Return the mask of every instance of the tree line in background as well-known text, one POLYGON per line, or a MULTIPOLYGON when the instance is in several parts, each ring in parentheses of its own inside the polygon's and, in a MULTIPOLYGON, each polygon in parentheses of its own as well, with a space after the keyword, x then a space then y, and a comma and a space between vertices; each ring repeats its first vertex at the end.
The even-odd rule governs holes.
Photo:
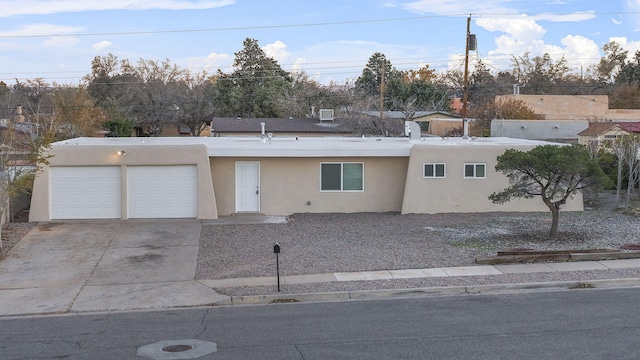
MULTIPOLYGON (((169 60, 159 61, 141 59, 134 63, 111 54, 94 58, 91 65, 91 73, 86 75, 81 86, 50 84, 39 78, 13 84, 0 83, 0 118, 11 119, 17 105, 22 105, 25 116, 39 134, 50 133, 58 140, 82 136, 93 136, 102 128, 113 136, 129 136, 137 128, 141 135, 158 136, 167 128, 183 124, 188 126, 193 136, 198 136, 213 117, 277 118, 309 116, 312 108, 333 108, 340 118, 362 118, 362 111, 394 110, 402 112, 407 120, 411 120, 417 111, 450 111, 451 98, 463 96, 463 72, 456 70, 438 73, 426 65, 414 70, 398 70, 384 54, 373 53, 358 79, 321 85, 305 72, 287 72, 260 48, 257 40, 246 38, 241 50, 235 54, 232 72, 193 72, 173 64, 169 60)), ((468 83, 469 117, 476 119, 485 133, 492 118, 531 119, 538 115, 518 101, 495 102, 495 95, 513 94, 516 83, 521 94, 566 94, 571 95, 604 94, 609 96, 611 108, 640 108, 640 51, 632 57, 618 43, 610 42, 603 47, 604 55, 598 64, 575 73, 567 64, 566 59, 553 60, 548 54, 533 57, 528 53, 512 57, 512 65, 508 70, 493 71, 482 60, 476 63, 468 83)))

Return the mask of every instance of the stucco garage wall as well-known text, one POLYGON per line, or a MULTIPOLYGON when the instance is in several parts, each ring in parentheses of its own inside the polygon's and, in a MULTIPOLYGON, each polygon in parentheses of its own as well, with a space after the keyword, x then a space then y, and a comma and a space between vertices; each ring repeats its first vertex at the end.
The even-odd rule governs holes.
MULTIPOLYGON (((491 193, 499 191, 508 186, 508 179, 503 175, 494 171, 498 156, 508 148, 516 148, 523 151, 529 151, 534 146, 515 146, 488 144, 475 144, 471 142, 462 141, 449 145, 440 145, 415 144, 411 150, 402 213, 439 213, 464 212, 517 211, 521 212, 540 211, 549 211, 540 198, 513 200, 502 205, 494 204, 487 198, 491 193), (464 163, 486 163, 486 178, 482 179, 470 178, 463 178, 464 163), (423 163, 446 163, 446 178, 423 178, 423 163)), ((577 194, 562 210, 579 211, 583 210, 583 200, 581 194, 577 194)))
POLYGON ((214 189, 217 197, 217 207, 220 216, 235 213, 235 165, 237 161, 260 162, 260 212, 271 215, 289 215, 294 213, 357 212, 374 212, 401 211, 408 159, 403 157, 395 157, 363 158, 359 157, 343 158, 223 158, 212 157, 210 161, 214 189), (320 166, 321 162, 364 162, 364 192, 320 192, 320 166))
POLYGON ((128 195, 126 191, 127 187, 127 167, 143 165, 147 166, 176 165, 197 165, 197 190, 198 194, 197 219, 214 219, 218 217, 215 198, 211 181, 211 174, 206 145, 191 145, 169 146, 147 145, 141 143, 140 145, 112 146, 56 145, 51 148, 50 153, 49 165, 44 167, 35 180, 30 211, 30 221, 51 221, 50 167, 72 166, 76 167, 89 166, 121 166, 122 192, 121 196, 122 212, 122 217, 127 218, 128 195), (126 150, 126 156, 120 156, 116 153, 120 150, 126 150))

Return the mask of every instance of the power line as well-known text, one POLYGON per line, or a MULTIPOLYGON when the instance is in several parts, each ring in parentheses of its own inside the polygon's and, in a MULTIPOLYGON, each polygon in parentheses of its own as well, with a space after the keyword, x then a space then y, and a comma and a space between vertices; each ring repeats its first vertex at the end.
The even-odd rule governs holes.
MULTIPOLYGON (((399 18, 373 19, 330 22, 294 24, 272 25, 239 27, 217 28, 193 29, 158 30, 140 31, 118 32, 90 33, 68 34, 61 33, 59 34, 43 34, 21 35, 0 35, 0 38, 29 38, 52 37, 89 36, 122 35, 142 35, 157 34, 180 33, 209 32, 235 31, 248 30, 307 27, 328 26, 386 22, 407 21, 419 20, 431 18, 446 17, 441 15, 430 15, 428 16, 423 16, 399 18)), ((445 16, 450 17, 462 16, 459 14, 454 14, 450 15, 445 16)))
MULTIPOLYGON (((470 16, 477 17, 495 16, 508 17, 520 17, 523 15, 519 13, 453 13, 449 14, 429 15, 412 17, 392 18, 355 20, 328 22, 310 23, 290 24, 255 26, 216 28, 192 29, 154 30, 119 32, 84 33, 70 34, 64 33, 17 35, 0 35, 0 38, 30 38, 53 37, 83 37, 113 35, 121 36, 124 35, 141 35, 158 34, 181 33, 210 32, 219 32, 249 30, 289 28, 314 27, 374 23, 424 20, 425 19, 455 17, 466 17, 470 16)), ((600 15, 638 15, 640 12, 585 12, 585 14, 600 15)), ((562 16, 563 15, 572 15, 576 12, 565 12, 563 13, 544 13, 546 14, 562 16)))

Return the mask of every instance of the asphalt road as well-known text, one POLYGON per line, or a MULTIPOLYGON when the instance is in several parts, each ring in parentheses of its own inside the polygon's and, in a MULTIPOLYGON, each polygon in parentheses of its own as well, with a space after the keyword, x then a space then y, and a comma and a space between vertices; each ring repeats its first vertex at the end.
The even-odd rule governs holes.
POLYGON ((136 355, 137 347, 165 340, 197 339, 217 343, 217 351, 199 359, 465 359, 636 359, 640 357, 640 288, 612 290, 578 290, 555 292, 445 297, 327 303, 281 304, 245 307, 225 307, 154 312, 143 312, 0 319, 0 358, 4 360, 19 359, 144 359, 136 355))

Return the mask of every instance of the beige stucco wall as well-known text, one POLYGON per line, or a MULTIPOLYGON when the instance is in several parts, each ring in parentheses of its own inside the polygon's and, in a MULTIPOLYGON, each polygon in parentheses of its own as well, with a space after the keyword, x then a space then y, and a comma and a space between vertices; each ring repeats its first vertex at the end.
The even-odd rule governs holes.
MULTIPOLYGON (((506 176, 495 172, 496 158, 505 151, 508 147, 495 145, 487 146, 467 143, 446 146, 438 145, 417 144, 412 147, 407 174, 407 178, 402 209, 402 214, 413 213, 431 213, 513 211, 525 212, 536 211, 549 211, 540 198, 536 198, 524 200, 513 200, 502 205, 493 204, 488 198, 491 193, 499 191, 507 187, 508 183, 506 176), (487 178, 470 179, 464 178, 463 171, 465 163, 486 163, 487 178), (446 163, 446 178, 423 178, 423 163, 446 163)), ((563 210, 578 211, 583 210, 582 194, 577 194, 573 199, 569 201, 563 210)), ((529 151, 533 146, 519 146, 518 150, 529 151)))
POLYGON ((640 110, 636 109, 609 109, 604 116, 604 119, 611 120, 636 121, 640 121, 640 110))
POLYGON ((235 195, 235 169, 237 161, 260 162, 260 212, 269 215, 289 215, 295 213, 318 213, 333 212, 338 213, 361 212, 384 212, 401 210, 408 157, 349 158, 220 158, 212 157, 210 161, 213 184, 216 195, 219 216, 228 215, 236 212, 235 195), (320 192, 320 166, 321 162, 364 162, 364 192, 320 192))
POLYGON ((453 130, 462 128, 463 124, 463 120, 460 118, 445 118, 441 117, 439 118, 435 118, 421 117, 421 118, 413 120, 417 123, 424 122, 429 122, 429 130, 427 133, 432 135, 439 136, 446 136, 453 130))
POLYGON ((142 165, 197 165, 198 197, 198 219, 215 219, 219 216, 216 207, 216 201, 211 180, 211 171, 206 146, 202 145, 158 146, 141 144, 133 146, 127 145, 124 149, 127 155, 123 156, 117 155, 117 151, 122 150, 122 146, 85 146, 79 145, 53 146, 50 151, 49 165, 43 167, 42 171, 35 180, 31 203, 29 221, 51 221, 50 189, 49 185, 50 167, 57 166, 110 166, 117 165, 121 166, 121 189, 122 219, 127 219, 127 167, 142 165))
POLYGON ((513 99, 520 100, 526 103, 528 107, 532 108, 535 113, 544 115, 547 119, 562 120, 592 120, 605 119, 605 115, 608 111, 608 95, 541 95, 511 95, 502 95, 496 96, 496 99, 513 99))

